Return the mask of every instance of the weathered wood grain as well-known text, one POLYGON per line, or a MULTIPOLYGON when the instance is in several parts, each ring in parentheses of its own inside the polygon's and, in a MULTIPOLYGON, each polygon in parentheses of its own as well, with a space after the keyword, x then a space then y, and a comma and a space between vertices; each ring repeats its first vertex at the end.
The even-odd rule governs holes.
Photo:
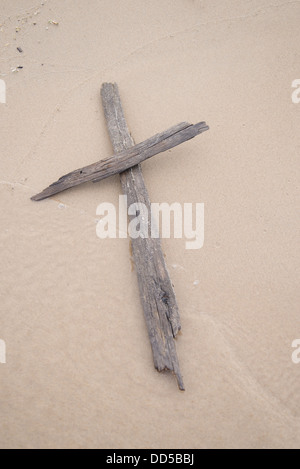
MULTIPOLYGON (((159 239, 151 237, 151 227, 149 221, 149 238, 139 238, 131 240, 134 260, 137 272, 141 301, 151 344, 154 363, 155 368, 159 371, 169 370, 175 374, 180 390, 185 390, 176 352, 175 338, 181 328, 178 307, 173 287, 170 279, 159 239)), ((117 84, 104 83, 101 92, 105 116, 110 137, 115 153, 121 152, 134 146, 134 142, 128 130, 123 112, 117 84)), ((137 203, 145 204, 150 214, 150 201, 142 173, 140 165, 136 165, 120 175, 123 192, 127 195, 128 206, 137 203)))
POLYGON ((207 130, 208 126, 203 122, 194 125, 184 122, 174 126, 169 129, 150 138, 143 142, 132 147, 119 152, 112 156, 98 162, 76 170, 63 176, 58 180, 40 193, 32 197, 32 200, 39 201, 47 198, 75 186, 91 181, 96 182, 122 172, 140 163, 153 156, 166 151, 186 141, 207 130))

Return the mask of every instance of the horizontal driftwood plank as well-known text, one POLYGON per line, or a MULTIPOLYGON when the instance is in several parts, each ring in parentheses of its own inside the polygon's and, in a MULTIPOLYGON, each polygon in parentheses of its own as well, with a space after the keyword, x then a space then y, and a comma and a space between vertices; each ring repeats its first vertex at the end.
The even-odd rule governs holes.
POLYGON ((45 199, 72 187, 91 181, 96 182, 122 172, 138 164, 155 155, 168 150, 186 141, 209 129, 205 122, 198 123, 194 125, 184 122, 174 126, 167 130, 152 137, 141 143, 98 162, 71 172, 61 178, 40 193, 32 197, 32 200, 37 201, 45 199))

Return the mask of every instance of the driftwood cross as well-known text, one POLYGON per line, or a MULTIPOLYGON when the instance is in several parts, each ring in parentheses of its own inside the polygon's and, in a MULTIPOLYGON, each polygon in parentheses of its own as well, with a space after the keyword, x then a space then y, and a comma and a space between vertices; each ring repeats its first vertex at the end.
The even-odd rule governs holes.
MULTIPOLYGON (((109 134, 114 151, 114 155, 101 161, 74 171, 62 177, 39 194, 32 197, 33 201, 40 201, 74 186, 90 181, 95 182, 119 173, 123 191, 127 198, 128 207, 138 203, 143 203, 150 213, 151 205, 140 165, 142 161, 182 143, 209 129, 204 121, 195 125, 183 122, 139 144, 135 145, 127 126, 122 107, 117 84, 103 83, 101 91, 102 101, 109 134)), ((153 354, 154 366, 159 371, 169 370, 174 373, 180 390, 185 390, 179 366, 175 344, 175 339, 181 328, 178 307, 174 291, 167 269, 159 238, 151 238, 151 222, 148 223, 149 237, 131 239, 133 256, 137 271, 140 294, 153 354)))

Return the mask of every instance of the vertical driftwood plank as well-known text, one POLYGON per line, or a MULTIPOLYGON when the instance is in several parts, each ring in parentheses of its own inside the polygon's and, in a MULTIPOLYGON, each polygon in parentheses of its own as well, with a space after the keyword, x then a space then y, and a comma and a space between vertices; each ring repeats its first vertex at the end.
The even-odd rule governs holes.
MULTIPOLYGON (((131 239, 133 255, 137 271, 141 301, 143 308, 152 349, 155 368, 159 371, 168 370, 175 373, 180 390, 185 390, 180 370, 176 351, 175 338, 181 327, 178 308, 175 295, 165 262, 159 238, 151 238, 151 224, 149 221, 149 234, 148 238, 131 239)), ((125 119, 118 89, 116 84, 104 83, 101 92, 103 106, 108 129, 115 154, 133 146, 134 142, 129 132, 125 119)), ((128 207, 137 202, 145 204, 150 215, 150 202, 140 165, 138 165, 120 174, 123 193, 127 195, 128 207)))

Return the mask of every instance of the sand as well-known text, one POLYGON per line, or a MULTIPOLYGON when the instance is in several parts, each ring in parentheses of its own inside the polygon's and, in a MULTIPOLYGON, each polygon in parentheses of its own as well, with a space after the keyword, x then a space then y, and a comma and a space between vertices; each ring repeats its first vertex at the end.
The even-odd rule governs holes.
POLYGON ((0 363, 0 448, 300 448, 300 365, 292 362, 292 341, 300 338, 299 307, 299 220, 297 211, 300 104, 292 103, 292 81, 300 78, 300 1, 256 0, 190 0, 116 1, 0 0, 0 78, 6 82, 6 104, 0 104, 0 179, 1 304, 0 339, 6 343, 6 364, 0 363), (100 102, 100 85, 106 81, 118 83, 128 124, 137 143, 183 120, 195 123, 205 119, 211 131, 143 164, 145 179, 152 202, 205 203, 205 242, 200 250, 185 250, 185 239, 162 239, 162 244, 181 311, 182 332, 176 343, 186 390, 179 393, 173 377, 155 372, 147 332, 139 298, 136 275, 132 268, 128 239, 99 239, 96 234, 96 208, 102 201, 117 204, 121 190, 118 176, 95 185, 87 184, 40 203, 30 202, 30 197, 67 172, 111 155, 112 151, 100 102))

